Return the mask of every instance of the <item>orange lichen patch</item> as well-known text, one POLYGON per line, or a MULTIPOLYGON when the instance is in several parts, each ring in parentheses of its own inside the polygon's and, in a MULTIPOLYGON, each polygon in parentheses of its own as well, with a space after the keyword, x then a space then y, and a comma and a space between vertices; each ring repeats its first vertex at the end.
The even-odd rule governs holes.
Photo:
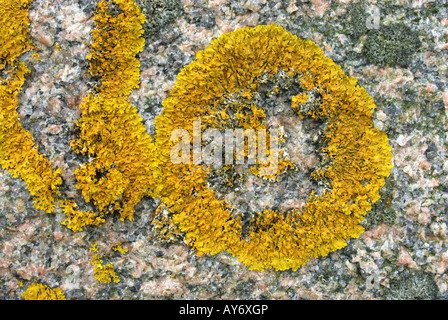
MULTIPOLYGON (((108 10, 111 1, 100 1, 94 20, 97 26, 93 33, 93 41, 90 54, 87 58, 90 62, 90 73, 101 79, 91 94, 86 97, 80 106, 82 117, 77 123, 81 131, 79 139, 72 141, 71 146, 77 153, 86 154, 94 159, 75 171, 79 188, 87 202, 92 201, 99 210, 101 216, 119 210, 122 219, 133 219, 133 207, 149 192, 154 182, 153 173, 152 157, 155 151, 150 137, 147 133, 137 110, 127 99, 131 91, 139 86, 139 61, 135 56, 143 50, 144 42, 142 25, 145 19, 138 6, 131 0, 116 0, 112 2, 122 11, 116 16, 111 15, 108 10)), ((82 225, 97 224, 99 220, 91 215, 78 217, 75 212, 68 217, 67 223, 77 229, 77 217, 82 225)))
MULTIPOLYGON (((178 76, 175 86, 164 103, 163 113, 156 119, 156 145, 159 156, 158 160, 162 176, 156 192, 172 213, 174 222, 185 235, 185 241, 196 249, 199 255, 206 253, 215 254, 224 250, 239 257, 240 261, 256 270, 271 268, 279 270, 296 269, 304 264, 312 257, 319 257, 346 246, 346 239, 358 237, 364 230, 360 224, 366 213, 379 198, 379 191, 391 169, 391 151, 386 134, 372 127, 372 112, 376 105, 364 89, 356 85, 356 79, 349 77, 311 41, 299 39, 276 25, 260 26, 253 28, 245 28, 221 36, 203 51, 198 52, 196 60, 184 68, 178 76), (259 86, 259 78, 275 79, 283 74, 298 83, 303 93, 316 92, 322 97, 319 107, 296 108, 301 116, 326 121, 326 127, 322 135, 325 142, 323 165, 313 172, 312 177, 328 184, 328 189, 319 195, 312 193, 303 209, 293 210, 284 218, 282 213, 268 210, 260 213, 251 221, 249 233, 243 236, 241 216, 233 214, 229 204, 223 200, 217 200, 214 190, 210 190, 207 183, 207 173, 210 169, 204 165, 190 164, 173 164, 170 160, 170 151, 175 142, 170 141, 171 132, 178 128, 186 129, 192 136, 194 120, 201 118, 203 130, 209 127, 220 128, 250 127, 266 128, 262 110, 249 113, 251 98, 259 86), (241 102, 231 103, 234 96, 238 96, 241 102)), ((293 106, 305 101, 303 95, 294 97, 293 106)))
POLYGON ((51 289, 50 287, 39 283, 32 283, 22 295, 22 298, 26 300, 66 300, 66 299, 60 288, 51 289))
POLYGON ((48 159, 42 154, 38 152, 37 146, 30 132, 21 127, 16 109, 18 102, 18 95, 22 89, 26 76, 30 71, 24 62, 19 61, 20 56, 34 48, 29 37, 29 26, 28 7, 32 0, 0 0, 0 22, 2 26, 0 30, 0 71, 3 75, 0 79, 0 166, 11 173, 13 177, 20 177, 27 185, 29 192, 34 198, 34 203, 36 208, 49 212, 53 211, 57 202, 58 190, 61 180, 61 169, 55 170, 48 159))

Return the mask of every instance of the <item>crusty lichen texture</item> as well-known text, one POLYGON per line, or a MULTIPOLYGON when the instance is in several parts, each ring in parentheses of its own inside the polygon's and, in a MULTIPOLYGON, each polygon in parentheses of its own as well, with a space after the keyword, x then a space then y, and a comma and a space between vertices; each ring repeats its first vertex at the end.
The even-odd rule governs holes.
POLYGON ((203 51, 198 52, 196 60, 182 70, 172 91, 164 103, 163 113, 156 118, 156 145, 162 178, 156 192, 174 215, 173 220, 185 234, 185 240, 201 254, 225 251, 237 256, 245 264, 256 270, 271 268, 278 270, 297 269, 313 257, 320 257, 347 245, 347 239, 358 237, 364 230, 360 224, 366 213, 379 198, 379 189, 383 186, 391 168, 391 151, 386 134, 372 127, 372 114, 375 107, 374 101, 364 89, 356 84, 357 80, 349 77, 311 41, 300 39, 276 25, 261 25, 254 28, 244 28, 221 36, 203 51), (169 140, 172 131, 179 128, 188 129, 191 138, 193 131, 193 121, 201 119, 202 130, 213 127, 220 129, 239 127, 265 128, 265 111, 252 100, 262 80, 273 79, 279 75, 286 80, 299 80, 299 93, 291 98, 291 106, 300 116, 327 121, 322 137, 326 144, 321 166, 313 171, 312 177, 327 184, 328 188, 319 195, 312 193, 303 209, 289 211, 285 218, 281 212, 268 210, 259 213, 250 224, 250 232, 242 236, 242 216, 233 214, 228 203, 215 197, 215 191, 207 186, 207 175, 210 168, 203 164, 172 164, 169 151, 178 142, 169 140), (320 94, 321 103, 318 107, 307 105, 308 97, 320 94))
POLYGON ((42 283, 32 283, 22 295, 22 298, 26 300, 66 300, 66 299, 60 288, 51 289, 49 286, 41 284, 42 283))

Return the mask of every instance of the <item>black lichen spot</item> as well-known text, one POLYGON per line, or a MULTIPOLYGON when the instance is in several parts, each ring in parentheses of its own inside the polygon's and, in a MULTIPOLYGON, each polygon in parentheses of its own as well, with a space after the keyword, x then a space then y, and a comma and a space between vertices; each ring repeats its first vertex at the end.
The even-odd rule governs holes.
POLYGON ((391 282, 391 286, 384 296, 384 299, 389 300, 433 300, 437 298, 438 294, 438 288, 433 278, 430 274, 422 272, 414 272, 402 276, 398 279, 396 279, 391 282))
POLYGON ((426 158, 430 161, 433 161, 437 154, 438 149, 436 145, 431 141, 432 142, 429 142, 427 150, 426 149, 425 154, 426 158))
POLYGON ((99 1, 97 0, 79 0, 78 2, 79 6, 87 16, 93 16, 97 7, 97 5, 99 1))
POLYGON ((158 257, 159 258, 164 256, 164 252, 161 250, 156 250, 154 253, 155 257, 158 257))
POLYGON ((398 23, 397 24, 387 25, 381 25, 378 30, 373 29, 369 31, 367 40, 364 45, 362 53, 370 64, 371 63, 382 66, 386 65, 395 66, 397 65, 404 68, 409 66, 412 56, 422 45, 417 33, 404 24, 398 23))
POLYGON ((176 18, 183 13, 183 8, 180 0, 135 0, 136 4, 142 9, 142 13, 146 16, 146 22, 142 25, 145 31, 143 37, 147 40, 155 36, 162 30, 172 23, 173 23, 176 18))
MULTIPOLYGON (((383 206, 383 210, 377 208, 379 207, 375 206, 373 210, 367 213, 365 220, 366 221, 365 226, 366 230, 370 230, 373 226, 377 226, 381 224, 393 225, 393 224, 396 220, 397 216, 395 211, 389 208, 384 208, 383 206)), ((391 198, 391 196, 389 196, 384 202, 389 202, 391 198)))

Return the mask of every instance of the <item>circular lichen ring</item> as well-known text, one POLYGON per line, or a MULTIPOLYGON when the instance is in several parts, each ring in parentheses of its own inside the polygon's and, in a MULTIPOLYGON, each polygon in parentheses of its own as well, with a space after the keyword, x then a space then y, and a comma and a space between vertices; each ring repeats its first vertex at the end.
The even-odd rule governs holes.
MULTIPOLYGON (((263 25, 253 28, 244 28, 221 36, 203 51, 197 53, 197 59, 182 70, 172 91, 164 103, 164 110, 156 120, 156 147, 159 157, 162 182, 155 192, 169 208, 174 215, 173 220, 185 234, 185 241, 198 250, 198 254, 226 251, 239 257, 240 261, 256 270, 271 268, 279 270, 296 269, 304 264, 312 257, 320 257, 345 246, 348 239, 358 237, 364 230, 360 224, 366 213, 379 198, 379 191, 391 169, 391 151, 386 134, 373 127, 372 114, 375 107, 373 99, 364 89, 356 84, 356 79, 349 77, 311 41, 300 39, 276 25, 263 25), (232 116, 241 115, 241 105, 229 103, 229 99, 235 96, 244 97, 249 104, 259 85, 259 78, 279 77, 294 79, 300 83, 301 93, 292 97, 291 106, 302 116, 325 120, 327 124, 322 136, 326 143, 325 153, 325 165, 313 171, 312 177, 317 180, 326 180, 329 189, 319 195, 311 193, 305 206, 300 210, 294 210, 285 217, 278 211, 263 211, 252 222, 250 232, 243 236, 241 217, 233 215, 229 203, 217 199, 213 190, 209 188, 206 181, 208 169, 204 164, 187 163, 175 164, 170 160, 170 152, 176 142, 170 139, 173 130, 182 128, 193 134, 195 120, 201 119, 202 129, 209 127, 224 128, 232 123, 232 116), (305 107, 309 92, 317 92, 321 98, 320 108, 310 109, 305 107)), ((264 128, 262 111, 254 107, 251 112, 246 113, 247 121, 238 121, 239 125, 247 127, 250 123, 256 128, 264 128)))

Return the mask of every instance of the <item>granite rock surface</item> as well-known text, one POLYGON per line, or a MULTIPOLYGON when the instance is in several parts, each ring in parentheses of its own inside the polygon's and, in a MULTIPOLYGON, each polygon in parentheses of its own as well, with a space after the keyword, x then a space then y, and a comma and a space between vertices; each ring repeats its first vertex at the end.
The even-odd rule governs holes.
MULTIPOLYGON (((6 170, 0 170, 0 299, 19 299, 28 285, 37 282, 60 288, 68 299, 448 299, 448 136, 448 4, 445 0, 395 1, 373 0, 368 1, 218 0, 137 0, 146 15, 145 33, 146 45, 139 57, 141 62, 141 86, 130 95, 130 101, 137 107, 149 134, 155 135, 154 118, 162 112, 162 102, 168 95, 180 70, 195 58, 196 53, 222 34, 244 27, 276 23, 301 38, 312 40, 349 75, 355 77, 375 100, 374 125, 387 133, 392 150, 394 166, 378 201, 363 223, 366 230, 360 238, 348 240, 348 246, 321 258, 313 259, 296 271, 252 271, 226 252, 211 256, 206 254, 200 257, 180 239, 164 242, 150 224, 161 201, 146 196, 136 207, 134 221, 121 221, 115 216, 109 216, 104 224, 74 233, 61 224, 64 217, 62 213, 46 214, 35 209, 25 183, 12 177, 6 170), (120 279, 119 283, 101 283, 95 280, 91 263, 92 253, 89 249, 94 242, 98 242, 98 249, 114 267, 120 279), (117 242, 129 251, 125 255, 111 249, 117 242)), ((32 72, 26 81, 17 109, 22 125, 33 134, 41 152, 63 171, 62 195, 82 201, 82 196, 76 188, 75 170, 85 160, 72 151, 69 144, 77 135, 75 122, 80 116, 79 105, 92 86, 86 59, 94 25, 95 1, 75 0, 35 0, 30 11, 32 39, 39 48, 40 60, 29 64, 32 72)), ((258 197, 253 206, 259 209, 268 199, 268 192, 258 197)))

